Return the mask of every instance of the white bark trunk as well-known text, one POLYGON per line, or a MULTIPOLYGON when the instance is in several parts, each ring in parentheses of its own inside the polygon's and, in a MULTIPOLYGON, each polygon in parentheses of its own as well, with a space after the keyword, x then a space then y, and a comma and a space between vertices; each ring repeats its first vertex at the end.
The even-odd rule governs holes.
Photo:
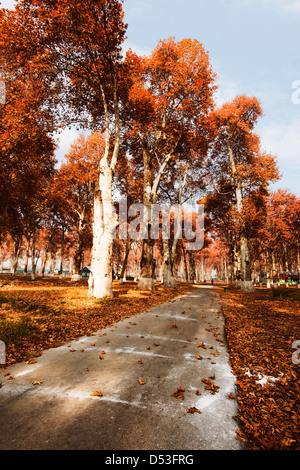
POLYGON ((92 259, 92 263, 91 267, 93 283, 93 296, 96 298, 113 297, 112 282, 112 264, 113 242, 114 231, 116 226, 116 221, 112 201, 112 171, 108 164, 104 163, 100 169, 99 184, 95 191, 94 206, 93 241, 92 259))
POLYGON ((173 275, 173 258, 170 251, 169 244, 169 240, 167 239, 163 239, 164 258, 163 277, 163 283, 165 287, 177 287, 177 284, 175 279, 173 275))
MULTIPOLYGON (((232 148, 228 140, 227 141, 229 160, 232 174, 234 182, 235 192, 237 204, 237 209, 240 214, 242 214, 243 207, 242 192, 237 172, 232 148)), ((243 228, 240 238, 240 246, 241 268, 241 277, 242 281, 246 282, 250 281, 248 273, 249 253, 248 244, 248 240, 245 233, 243 233, 243 228)))

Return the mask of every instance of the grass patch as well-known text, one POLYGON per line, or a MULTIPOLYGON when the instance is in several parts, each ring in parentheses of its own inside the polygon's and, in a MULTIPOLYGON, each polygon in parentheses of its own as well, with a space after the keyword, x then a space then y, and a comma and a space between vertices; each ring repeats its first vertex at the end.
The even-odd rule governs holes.
POLYGON ((273 298, 277 300, 282 300, 286 299, 294 301, 300 301, 300 289, 278 288, 276 289, 272 289, 273 298))
POLYGON ((16 347, 18 347, 24 343, 24 341, 28 342, 32 342, 36 343, 39 339, 41 335, 41 332, 39 328, 31 318, 26 317, 22 317, 16 320, 6 320, 0 319, 0 340, 4 341, 7 344, 12 344, 16 347))

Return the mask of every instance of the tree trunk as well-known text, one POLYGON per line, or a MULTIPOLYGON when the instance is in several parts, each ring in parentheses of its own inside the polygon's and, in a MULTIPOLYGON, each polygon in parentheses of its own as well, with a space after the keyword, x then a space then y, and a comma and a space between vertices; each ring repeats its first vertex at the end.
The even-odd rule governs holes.
POLYGON ((26 246, 25 258, 24 269, 24 274, 27 274, 28 272, 28 264, 29 258, 30 242, 30 236, 28 236, 26 246))
POLYGON ((152 204, 156 201, 153 201, 152 185, 153 185, 151 168, 150 167, 150 155, 145 149, 143 152, 144 173, 143 192, 143 197, 144 211, 143 218, 144 228, 143 226, 144 234, 140 267, 140 278, 138 284, 138 288, 142 290, 148 290, 152 291, 154 288, 154 274, 156 265, 156 261, 154 257, 154 247, 155 241, 151 239, 151 218, 152 204))
POLYGON ((163 239, 164 260, 163 273, 163 283, 165 287, 177 287, 177 284, 174 277, 174 271, 173 273, 174 263, 174 259, 170 250, 169 244, 169 240, 165 239, 163 239))
POLYGON ((186 282, 188 283, 190 279, 189 278, 189 271, 187 261, 187 256, 185 247, 184 242, 185 241, 181 240, 182 249, 183 253, 184 266, 185 278, 186 282))
POLYGON ((113 297, 112 282, 112 265, 113 241, 114 231, 116 227, 116 221, 114 215, 114 210, 112 202, 112 178, 113 174, 111 169, 108 164, 103 163, 100 168, 99 180, 95 188, 94 205, 93 239, 92 260, 93 294, 95 298, 113 297))
POLYGON ((14 241, 14 246, 13 261, 11 269, 11 272, 14 276, 15 274, 17 269, 18 261, 19 258, 22 241, 22 238, 19 238, 14 241))
POLYGON ((83 253, 83 244, 84 218, 84 214, 81 214, 78 227, 77 234, 76 246, 75 253, 73 259, 73 271, 71 279, 73 282, 76 281, 80 280, 81 274, 82 263, 83 253))
MULTIPOLYGON (((241 285, 242 289, 246 291, 253 290, 253 285, 251 281, 251 275, 249 255, 248 241, 247 236, 245 232, 243 227, 241 227, 240 240, 240 248, 241 270, 241 285)), ((240 215, 242 216, 243 209, 242 192, 240 183, 237 172, 232 148, 227 138, 227 143, 229 159, 230 165, 234 183, 236 199, 237 203, 237 209, 240 215)))
POLYGON ((189 257, 189 282, 191 283, 195 283, 195 254, 193 251, 189 251, 188 253, 189 257))
POLYGON ((156 261, 153 255, 154 249, 154 243, 156 242, 149 237, 143 240, 141 261, 140 264, 141 273, 138 285, 138 288, 142 290, 148 290, 153 291, 155 282, 154 280, 154 276, 156 264, 156 261))
POLYGON ((64 252, 65 234, 65 229, 64 225, 62 230, 61 245, 60 260, 60 264, 58 274, 61 275, 63 274, 63 262, 64 252))
POLYGON ((125 249, 125 254, 121 271, 120 278, 120 284, 124 282, 126 282, 126 276, 127 264, 130 251, 131 247, 131 241, 127 239, 125 249))
POLYGON ((31 246, 31 279, 34 280, 35 280, 36 265, 35 264, 35 239, 36 237, 35 230, 33 230, 31 240, 32 245, 31 246))
POLYGON ((275 255, 273 249, 271 252, 272 266, 272 270, 271 275, 272 283, 274 284, 276 282, 277 274, 275 258, 275 255))
POLYGON ((249 269, 250 259, 249 261, 249 256, 248 241, 246 236, 242 233, 240 237, 240 245, 241 265, 241 280, 246 282, 251 281, 251 273, 249 269))
POLYGON ((45 249, 42 263, 41 267, 41 271, 40 272, 42 277, 44 277, 45 273, 46 264, 48 255, 49 248, 49 244, 48 244, 45 249))

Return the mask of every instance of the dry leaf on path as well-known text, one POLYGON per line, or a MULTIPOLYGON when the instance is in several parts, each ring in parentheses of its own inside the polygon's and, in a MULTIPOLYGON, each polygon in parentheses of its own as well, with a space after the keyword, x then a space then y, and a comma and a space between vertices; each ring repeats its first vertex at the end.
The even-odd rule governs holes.
POLYGON ((185 388, 179 387, 177 391, 173 394, 171 395, 174 396, 176 398, 181 398, 183 401, 184 397, 183 392, 185 392, 185 388))
POLYGON ((90 395, 93 397, 102 397, 103 395, 103 393, 101 391, 97 391, 92 394, 90 395))
POLYGON ((197 413, 201 414, 202 412, 198 409, 196 407, 192 407, 192 408, 187 409, 187 413, 191 413, 192 414, 197 413))

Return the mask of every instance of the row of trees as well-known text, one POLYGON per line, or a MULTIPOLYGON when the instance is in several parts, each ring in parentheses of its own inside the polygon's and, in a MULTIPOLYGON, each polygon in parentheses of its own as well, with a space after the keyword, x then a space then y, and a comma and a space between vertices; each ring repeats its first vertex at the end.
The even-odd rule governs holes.
POLYGON ((0 149, 3 166, 1 177, 1 240, 9 236, 14 245, 14 259, 17 260, 22 240, 30 240, 34 257, 37 230, 43 231, 46 241, 44 259, 52 246, 59 243, 63 254, 67 239, 71 240, 73 252, 74 279, 78 278, 84 250, 90 247, 94 297, 112 296, 112 269, 116 258, 121 252, 128 260, 132 240, 116 243, 115 231, 119 224, 117 199, 126 196, 128 203, 142 203, 144 208, 142 216, 146 235, 140 244, 139 288, 153 289, 158 260, 161 255, 165 285, 173 285, 179 265, 186 266, 186 278, 195 279, 196 265, 204 267, 205 253, 187 250, 185 238, 180 236, 180 224, 186 215, 184 202, 203 202, 206 207, 206 247, 216 238, 222 254, 228 249, 228 256, 221 256, 224 274, 249 284, 256 259, 268 269, 272 260, 272 272, 276 271, 282 260, 282 252, 289 261, 292 253, 299 253, 295 238, 299 232, 299 199, 287 193, 284 202, 285 212, 275 208, 276 195, 270 195, 269 185, 280 177, 274 157, 262 151, 260 140, 253 130, 263 110, 255 97, 241 96, 217 109, 215 105, 216 77, 207 52, 199 41, 187 39, 178 42, 173 38, 161 41, 149 56, 140 57, 130 51, 123 55, 122 48, 127 28, 123 19, 122 1, 112 0, 40 0, 18 0, 15 11, 0 10, 0 60, 1 74, 6 86, 6 102, 0 108, 0 149), (55 166, 53 132, 75 123, 90 132, 90 138, 81 137, 75 142, 60 169, 55 166), (153 207, 157 203, 177 206, 177 216, 173 221, 170 239, 155 240, 151 235, 153 207), (268 228, 269 214, 273 209, 285 221, 268 228), (290 200, 294 201, 294 217, 286 217, 290 200))

